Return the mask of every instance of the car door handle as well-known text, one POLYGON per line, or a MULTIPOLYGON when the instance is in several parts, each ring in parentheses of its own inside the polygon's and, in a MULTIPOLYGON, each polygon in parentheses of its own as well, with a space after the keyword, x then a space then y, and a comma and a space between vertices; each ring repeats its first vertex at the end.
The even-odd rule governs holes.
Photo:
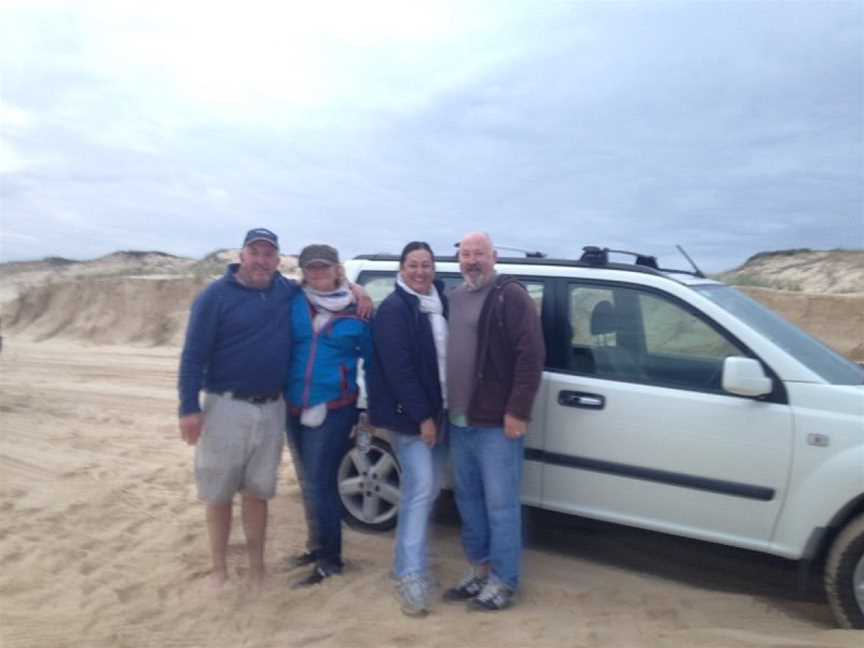
POLYGON ((558 402, 561 406, 590 409, 603 409, 605 406, 605 397, 602 395, 589 393, 561 390, 558 395, 558 402))

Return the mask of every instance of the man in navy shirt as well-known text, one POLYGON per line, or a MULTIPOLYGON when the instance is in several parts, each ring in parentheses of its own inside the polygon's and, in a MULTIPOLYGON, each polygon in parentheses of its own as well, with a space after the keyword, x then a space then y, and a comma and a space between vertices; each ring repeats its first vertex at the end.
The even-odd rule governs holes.
POLYGON ((226 551, 231 528, 233 496, 242 493, 242 515, 252 584, 259 586, 265 574, 263 560, 268 502, 274 495, 285 437, 286 412, 282 394, 290 350, 290 302, 300 288, 277 272, 280 260, 277 236, 269 230, 260 228, 248 231, 240 255, 240 263, 230 265, 224 276, 204 289, 192 306, 179 372, 180 412, 179 426, 182 440, 195 447, 195 473, 199 497, 205 501, 213 567, 212 584, 220 589, 227 581, 226 551), (199 391, 205 391, 203 407, 199 401, 199 391))

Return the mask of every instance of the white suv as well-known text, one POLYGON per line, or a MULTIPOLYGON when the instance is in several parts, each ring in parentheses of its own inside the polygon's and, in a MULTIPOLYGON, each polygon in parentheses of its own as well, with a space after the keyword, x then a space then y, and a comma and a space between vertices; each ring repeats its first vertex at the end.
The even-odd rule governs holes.
MULTIPOLYGON (((653 257, 638 255, 635 263, 610 263, 607 249, 588 248, 580 261, 539 258, 499 259, 498 272, 518 277, 535 300, 542 317, 547 351, 545 368, 526 442, 522 502, 527 505, 746 548, 801 561, 802 577, 815 565, 824 565, 826 591, 838 623, 845 627, 864 627, 864 371, 733 288, 705 278, 698 272, 660 270, 653 257)), ((391 528, 398 512, 399 468, 384 430, 375 430, 371 449, 351 449, 340 467, 340 488, 348 522, 369 528, 391 528)), ((392 289, 399 261, 395 256, 362 256, 345 263, 349 278, 362 284, 379 303, 392 289)), ((453 285, 461 280, 454 257, 437 259, 438 277, 453 285)))

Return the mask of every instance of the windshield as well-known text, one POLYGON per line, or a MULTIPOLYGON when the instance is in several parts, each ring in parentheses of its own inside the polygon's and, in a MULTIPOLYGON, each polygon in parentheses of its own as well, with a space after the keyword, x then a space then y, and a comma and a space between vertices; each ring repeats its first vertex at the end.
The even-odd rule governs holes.
POLYGON ((767 308, 735 289, 724 285, 692 286, 701 294, 731 313, 779 346, 829 383, 847 385, 855 385, 864 383, 864 368, 844 358, 820 342, 811 337, 767 308))

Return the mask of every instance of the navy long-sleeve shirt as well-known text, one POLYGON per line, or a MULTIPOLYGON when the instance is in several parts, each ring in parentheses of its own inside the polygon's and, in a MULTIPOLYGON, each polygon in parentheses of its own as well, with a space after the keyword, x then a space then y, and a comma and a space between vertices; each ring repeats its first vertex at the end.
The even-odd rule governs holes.
POLYGON ((201 389, 217 392, 231 391, 253 394, 275 394, 283 390, 291 349, 291 300, 301 292, 297 284, 276 273, 269 287, 261 290, 244 286, 235 279, 238 264, 231 264, 224 276, 207 287, 193 303, 180 364, 178 384, 181 416, 201 412, 199 393, 201 389))

